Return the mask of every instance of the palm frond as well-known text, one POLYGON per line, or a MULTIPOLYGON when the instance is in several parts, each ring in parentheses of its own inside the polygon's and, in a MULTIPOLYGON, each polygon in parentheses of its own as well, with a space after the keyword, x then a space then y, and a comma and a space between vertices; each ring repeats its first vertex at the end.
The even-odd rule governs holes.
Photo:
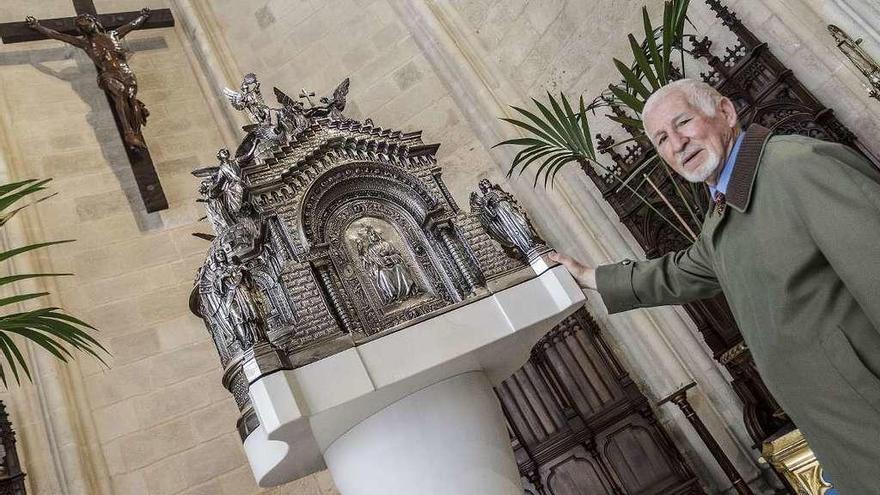
MULTIPOLYGON (((534 188, 542 181, 545 188, 553 185, 557 174, 568 164, 577 163, 584 167, 592 166, 604 172, 609 179, 616 182, 616 192, 626 190, 685 238, 692 239, 690 227, 676 210, 671 211, 677 222, 667 217, 653 203, 672 209, 673 203, 660 193, 659 202, 648 198, 640 192, 657 166, 666 168, 654 150, 650 150, 642 159, 636 170, 628 170, 625 179, 598 162, 589 123, 588 112, 595 114, 598 108, 610 107, 615 114, 606 116, 632 132, 634 137, 616 144, 643 140, 644 124, 640 117, 646 101, 652 94, 672 80, 675 69, 673 59, 677 51, 683 58, 685 50, 682 43, 690 0, 665 0, 662 23, 655 26, 645 6, 642 11, 643 42, 634 34, 627 35, 632 59, 629 65, 618 59, 612 59, 621 81, 611 85, 587 105, 580 96, 577 112, 563 93, 557 98, 548 93, 546 103, 533 98, 536 112, 518 107, 511 107, 523 118, 501 118, 524 132, 525 136, 500 142, 495 146, 516 146, 520 147, 508 171, 508 178, 535 166, 534 188), (640 181, 636 186, 630 182, 640 181)), ((674 181, 675 193, 688 209, 686 213, 695 222, 698 218, 680 185, 674 181)), ((681 73, 685 65, 681 62, 681 73)))
POLYGON ((527 132, 528 136, 504 141, 494 146, 521 146, 508 171, 508 176, 512 176, 515 172, 522 174, 533 165, 538 165, 535 177, 535 187, 542 178, 545 185, 551 183, 552 179, 565 164, 581 161, 595 161, 595 154, 583 101, 581 101, 580 112, 575 113, 570 102, 563 93, 557 98, 548 93, 546 103, 533 99, 537 112, 533 112, 523 108, 511 107, 526 119, 501 118, 527 132))
MULTIPOLYGON (((555 177, 568 164, 577 163, 583 166, 595 166, 618 183, 620 188, 627 189, 661 219, 686 238, 691 238, 685 231, 689 228, 685 225, 683 229, 674 221, 658 210, 650 201, 629 184, 603 165, 596 159, 595 148, 590 131, 588 111, 582 96, 579 99, 578 112, 574 111, 572 106, 565 94, 560 94, 558 99, 549 93, 547 95, 549 106, 533 99, 543 119, 533 112, 517 107, 512 107, 531 122, 508 118, 501 119, 529 132, 529 136, 502 141, 494 146, 517 146, 521 147, 514 158, 508 173, 508 178, 518 171, 520 175, 535 163, 538 167, 534 175, 533 188, 542 182, 545 188, 554 184, 555 177)), ((656 159, 648 159, 647 163, 656 163, 656 159)), ((629 174, 630 179, 635 175, 629 174)))
MULTIPOLYGON (((633 63, 628 65, 617 59, 613 60, 622 81, 609 87, 611 98, 597 98, 590 107, 593 109, 608 105, 628 108, 635 115, 627 125, 641 129, 640 116, 646 101, 652 94, 672 80, 674 51, 678 51, 683 60, 684 53, 683 40, 689 0, 667 0, 664 4, 663 21, 661 25, 655 28, 650 18, 647 7, 643 7, 642 12, 644 41, 640 42, 634 34, 629 34, 628 37, 633 63)), ((681 61, 681 70, 684 71, 684 63, 681 61)))
MULTIPOLYGON (((23 375, 30 380, 31 375, 25 358, 12 336, 16 335, 32 342, 65 363, 74 356, 73 351, 86 352, 106 365, 101 354, 108 351, 88 333, 93 327, 55 307, 48 307, 28 311, 0 314, 0 380, 6 387, 9 372, 19 385, 23 375)), ((13 205, 27 197, 46 189, 46 185, 51 179, 38 180, 30 179, 6 184, 0 184, 0 227, 4 226, 14 215, 29 206, 51 198, 51 194, 10 210, 13 205)), ((71 240, 58 240, 31 244, 0 251, 0 262, 8 261, 16 256, 45 247, 71 242, 71 240)), ((46 296, 48 292, 37 291, 10 295, 0 299, 0 311, 46 296)), ((0 287, 29 279, 47 278, 73 275, 68 273, 28 273, 7 275, 0 278, 0 287)))

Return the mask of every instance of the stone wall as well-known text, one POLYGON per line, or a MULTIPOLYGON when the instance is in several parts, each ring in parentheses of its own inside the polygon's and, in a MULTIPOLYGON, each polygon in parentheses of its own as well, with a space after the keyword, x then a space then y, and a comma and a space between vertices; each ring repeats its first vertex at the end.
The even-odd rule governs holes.
POLYGON ((238 87, 243 72, 254 72, 260 78, 267 101, 274 102, 270 87, 277 86, 289 94, 298 94, 301 88, 316 92, 318 97, 328 94, 346 77, 351 77, 351 88, 345 113, 355 119, 371 118, 378 126, 408 131, 424 130, 423 140, 430 143, 442 142, 437 158, 443 166, 444 177, 456 199, 463 205, 479 179, 490 173, 497 182, 501 177, 489 155, 465 123, 461 111, 441 79, 436 75, 410 33, 387 1, 344 0, 291 2, 287 1, 249 2, 220 0, 210 2, 210 10, 223 34, 222 42, 228 47, 234 72, 226 75, 229 87, 238 87))
POLYGON ((865 25, 873 25, 876 30, 878 8, 860 0, 777 0, 763 4, 740 0, 732 3, 746 25, 768 43, 772 51, 792 69, 795 76, 841 119, 875 155, 880 156, 880 102, 869 98, 862 84, 864 77, 837 48, 827 29, 827 24, 835 24, 847 30, 854 39, 865 38, 864 49, 880 61, 880 39, 875 31, 865 31, 865 25), (853 20, 852 15, 872 15, 870 19, 853 20), (845 4, 851 4, 850 10, 845 9, 845 4))
MULTIPOLYGON (((179 27, 132 33, 128 38, 142 98, 152 113, 144 132, 170 205, 168 210, 146 215, 103 93, 96 86, 93 65, 83 53, 54 40, 0 47, 0 124, 5 178, 53 177, 52 190, 60 194, 35 208, 21 226, 10 226, 7 236, 19 242, 71 238, 77 242, 53 247, 27 261, 32 270, 77 273, 50 285, 56 303, 100 329, 99 338, 112 354, 105 367, 83 356, 65 368, 29 345, 36 384, 14 389, 4 397, 10 407, 28 477, 28 493, 36 495, 92 495, 249 494, 258 492, 234 428, 238 409, 220 383, 221 372, 216 352, 201 321, 191 315, 186 303, 196 268, 201 264, 207 243, 190 235, 210 228, 199 221, 204 211, 196 202, 198 181, 189 171, 213 163, 216 150, 224 144, 224 134, 211 111, 216 95, 203 93, 202 76, 179 27)), ((3 19, 21 19, 28 13, 47 18, 73 14, 70 2, 58 0, 51 2, 15 2, 0 9, 3 19)), ((334 494, 330 477, 323 475, 264 493, 334 494)), ((145 4, 156 9, 167 6, 167 1, 97 1, 99 11, 137 10, 145 4)))
MULTIPOLYGON (((641 1, 599 0, 586 4, 575 0, 412 0, 321 0, 246 2, 231 0, 108 0, 96 2, 102 11, 172 6, 180 24, 175 28, 130 34, 142 97, 153 113, 145 132, 170 203, 169 211, 145 215, 104 97, 95 85, 91 64, 81 53, 51 41, 0 47, 0 164, 5 178, 53 176, 58 195, 4 231, 5 240, 79 239, 23 261, 19 269, 74 271, 78 275, 51 285, 57 303, 101 328, 100 338, 112 351, 108 370, 85 358, 64 368, 38 350, 29 351, 36 381, 4 395, 17 428, 32 494, 227 494, 274 493, 321 495, 336 493, 326 472, 263 493, 255 487, 234 429, 237 408, 220 385, 219 361, 201 322, 187 312, 186 297, 207 244, 189 234, 207 230, 195 201, 197 181, 188 171, 212 163, 217 147, 237 145, 241 116, 227 108, 218 93, 222 86, 237 87, 243 72, 257 72, 269 101, 273 85, 297 94, 300 88, 329 93, 346 75, 353 79, 347 114, 401 130, 423 129, 425 142, 442 142, 438 157, 453 195, 464 206, 468 192, 484 175, 500 182, 511 158, 509 150, 491 150, 491 145, 516 133, 495 118, 509 114, 509 107, 548 91, 592 95, 610 81, 612 56, 626 56, 626 32, 639 30, 641 1)), ((739 406, 725 376, 707 352, 693 326, 679 309, 657 309, 608 318, 596 297, 588 303, 647 396, 657 398, 694 377, 701 384, 693 403, 744 475, 753 480, 761 474, 739 418, 739 406)), ((817 0, 730 1, 730 5, 865 142, 877 143, 880 105, 861 94, 858 76, 824 36, 824 26, 840 12, 817 0)), ((593 264, 643 254, 580 172, 571 170, 552 191, 533 190, 528 178, 510 183, 552 244, 593 264)), ((678 411, 665 408, 657 412, 704 480, 721 491, 728 484, 678 411)), ((72 14, 67 0, 16 2, 0 5, 0 20, 72 14)), ((717 30, 716 20, 695 0, 694 19, 700 29, 717 30)), ((597 119, 596 133, 614 129, 605 119, 597 119)), ((652 12, 660 11, 660 2, 651 1, 652 12)))

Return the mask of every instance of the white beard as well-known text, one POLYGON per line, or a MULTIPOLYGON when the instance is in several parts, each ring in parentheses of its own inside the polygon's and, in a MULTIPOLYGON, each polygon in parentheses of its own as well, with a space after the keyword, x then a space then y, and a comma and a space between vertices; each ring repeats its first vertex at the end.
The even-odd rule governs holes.
POLYGON ((704 162, 697 168, 691 171, 684 171, 681 175, 688 181, 694 183, 701 183, 706 181, 715 171, 721 164, 719 153, 706 151, 708 155, 704 162))

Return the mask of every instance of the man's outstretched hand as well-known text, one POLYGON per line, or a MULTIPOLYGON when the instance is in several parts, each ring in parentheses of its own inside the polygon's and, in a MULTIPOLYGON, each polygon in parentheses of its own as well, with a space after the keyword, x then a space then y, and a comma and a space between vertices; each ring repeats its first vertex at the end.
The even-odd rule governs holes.
POLYGON ((560 263, 565 266, 582 288, 587 288, 593 290, 597 290, 596 281, 595 269, 582 264, 573 258, 564 254, 555 252, 550 254, 550 258, 554 261, 560 263))

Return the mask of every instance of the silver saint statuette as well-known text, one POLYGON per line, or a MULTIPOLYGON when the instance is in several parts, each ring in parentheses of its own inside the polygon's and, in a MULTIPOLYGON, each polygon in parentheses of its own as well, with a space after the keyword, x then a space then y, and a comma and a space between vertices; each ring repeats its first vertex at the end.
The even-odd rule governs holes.
POLYGON ((223 315, 234 332, 234 336, 243 349, 253 346, 258 340, 266 340, 265 336, 261 330, 262 321, 256 300, 256 287, 250 271, 237 260, 229 258, 222 249, 215 252, 216 273, 213 288, 222 307, 223 315))
POLYGON ((206 203, 206 211, 208 219, 215 231, 219 231, 235 223, 245 205, 246 186, 241 172, 241 168, 235 159, 230 158, 230 151, 224 148, 217 152, 218 165, 199 169, 192 172, 196 177, 204 178, 198 190, 202 196, 201 202, 206 203))
POLYGON ((548 251, 547 246, 534 229, 525 213, 514 198, 500 187, 483 178, 478 185, 480 194, 472 192, 470 198, 471 211, 478 216, 482 224, 492 238, 500 244, 509 254, 531 260, 536 256, 548 251))

